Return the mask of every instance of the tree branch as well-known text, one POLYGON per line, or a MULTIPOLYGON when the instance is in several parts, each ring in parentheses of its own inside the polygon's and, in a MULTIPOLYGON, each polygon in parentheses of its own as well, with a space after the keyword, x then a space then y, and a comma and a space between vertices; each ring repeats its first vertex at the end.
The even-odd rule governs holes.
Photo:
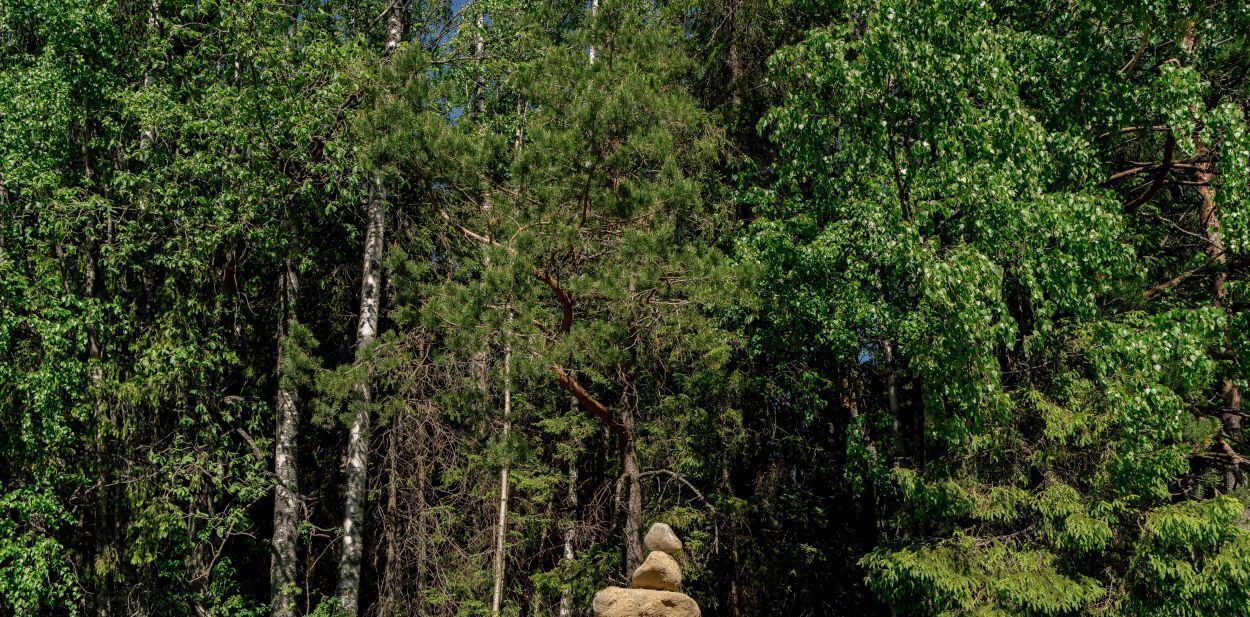
POLYGON ((1130 168, 1114 174, 1110 176, 1106 182, 1108 184, 1136 174, 1151 168, 1145 165, 1130 168))
POLYGON ((597 417, 610 429, 623 438, 629 438, 629 433, 625 428, 615 417, 607 407, 595 399, 570 375, 556 363, 551 363, 549 366, 558 384, 577 399, 578 403, 597 417))
MULTIPOLYGON (((488 236, 473 231, 458 223, 454 222, 448 213, 443 208, 438 208, 438 212, 445 222, 458 231, 466 237, 476 242, 490 246, 500 247, 500 244, 488 236)), ((511 254, 515 254, 515 250, 510 247, 505 247, 511 254)))
POLYGON ((1119 74, 1125 75, 1131 72, 1138 64, 1148 46, 1154 25, 1154 20, 1151 20, 1143 33, 1141 41, 1137 50, 1133 57, 1119 70, 1119 74))
POLYGON ((688 480, 684 476, 668 469, 654 469, 639 474, 639 478, 660 474, 665 474, 676 480, 688 488, 700 501, 704 503, 710 512, 715 515, 717 511, 704 494, 700 491, 688 480))
MULTIPOLYGON (((629 433, 622 424, 618 421, 607 407, 594 398, 570 375, 559 365, 552 363, 550 368, 558 384, 576 398, 581 406, 589 410, 614 432, 628 439, 629 433)), ((536 268, 531 268, 533 275, 552 290, 561 306, 562 317, 554 336, 561 336, 570 330, 573 318, 573 301, 559 283, 558 279, 546 271, 536 268)), ((490 237, 473 231, 455 222, 445 210, 439 208, 439 214, 446 222, 466 237, 479 243, 491 246, 502 246, 490 237)), ((516 252, 511 246, 502 247, 514 256, 516 252)), ((539 326, 546 334, 546 329, 539 326)))
POLYGON ((1132 126, 1126 127, 1113 131, 1106 132, 1098 135, 1094 138, 1098 140, 1104 139, 1112 135, 1128 133, 1148 130, 1155 131, 1162 131, 1167 130, 1168 127, 1160 125, 1161 126, 1132 126))
POLYGON ((1214 270, 1219 266, 1227 266, 1229 270, 1236 268, 1240 269, 1250 262, 1245 258, 1226 264, 1220 261, 1216 256, 1201 265, 1147 290, 1143 294, 1147 301, 1160 293, 1196 277, 1203 275, 1214 270))
POLYGON ((562 317, 557 329, 557 334, 564 334, 568 332, 571 327, 573 316, 573 303, 571 298, 563 289, 556 278, 547 272, 542 270, 534 269, 534 276, 544 283, 552 290, 561 306, 562 310, 562 317))
POLYGON ((1163 186, 1173 163, 1173 158, 1176 142, 1174 135, 1169 133, 1164 148, 1163 160, 1151 185, 1138 197, 1125 204, 1126 211, 1133 212, 1136 208, 1150 200, 1163 186))

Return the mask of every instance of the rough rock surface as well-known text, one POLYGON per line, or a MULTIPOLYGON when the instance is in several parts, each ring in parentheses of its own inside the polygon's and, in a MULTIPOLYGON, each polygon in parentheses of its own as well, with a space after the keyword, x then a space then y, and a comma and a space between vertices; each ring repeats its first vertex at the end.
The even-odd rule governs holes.
POLYGON ((664 552, 652 551, 641 565, 634 572, 632 578, 632 586, 637 589, 676 591, 680 589, 682 577, 680 566, 674 558, 664 552))
POLYGON ((654 523, 644 537, 644 545, 651 551, 657 551, 671 555, 683 549, 683 544, 669 525, 662 523, 654 523))
POLYGON ((674 592, 643 589, 627 589, 615 587, 609 587, 596 594, 593 601, 594 613, 596 617, 700 617, 699 607, 691 598, 683 594, 674 592))
POLYGON ((593 597, 594 617, 700 617, 700 609, 693 599, 677 591, 681 583, 681 571, 679 563, 670 555, 682 549, 682 544, 668 524, 657 523, 650 528, 644 540, 650 552, 644 562, 633 573, 631 589, 610 587, 599 592, 593 597))

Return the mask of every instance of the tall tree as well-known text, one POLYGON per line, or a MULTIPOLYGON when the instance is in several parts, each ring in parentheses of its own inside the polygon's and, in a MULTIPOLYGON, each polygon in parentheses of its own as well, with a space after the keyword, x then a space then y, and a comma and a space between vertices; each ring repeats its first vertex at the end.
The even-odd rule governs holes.
MULTIPOLYGON (((367 368, 356 385, 357 403, 350 415, 344 485, 344 513, 342 527, 343 541, 339 559, 338 586, 339 609, 349 617, 357 615, 364 544, 364 517, 368 478, 370 410, 374 398, 370 372, 367 368)), ((355 345, 357 362, 365 359, 378 334, 382 307, 382 269, 385 220, 386 187, 380 173, 372 177, 365 205, 365 223, 360 302, 355 345)), ((389 58, 403 41, 406 2, 394 0, 385 8, 386 32, 382 58, 389 58)))
POLYGON ((1250 15, 1239 3, 998 0, 677 0, 426 0, 235 0, 15 0, 0 3, 0 614, 159 616, 587 614, 596 589, 625 582, 642 555, 639 531, 653 520, 671 523, 685 539, 684 586, 709 615, 1239 615, 1249 613, 1245 410, 1250 173, 1250 15))
MULTIPOLYGON (((1191 38, 1223 40, 1244 17, 1203 4, 1120 13, 1104 2, 1080 3, 1055 20, 1038 6, 959 2, 858 4, 773 59, 785 93, 766 121, 781 155, 775 190, 761 205, 767 216, 755 225, 746 263, 764 264, 764 306, 781 317, 759 337, 825 367, 823 395, 847 400, 845 463, 867 527, 882 536, 861 560, 871 589, 894 610, 914 614, 1070 614, 1114 606, 1135 614, 1160 614, 1182 605, 1218 612, 1246 606, 1241 585, 1206 584, 1228 576, 1219 564, 1244 559, 1250 540, 1233 522, 1242 504, 1208 489, 1212 474, 1229 486, 1217 449, 1245 439, 1228 422, 1211 421, 1210 398, 1233 408, 1223 321, 1239 317, 1211 310, 1232 260, 1221 265, 1213 242, 1211 186, 1241 186, 1230 166, 1219 181, 1197 176, 1208 162, 1238 164, 1197 145, 1219 141, 1221 153, 1241 142, 1243 94, 1228 88, 1245 52, 1203 50, 1191 38), (1134 23, 1109 39, 1092 36, 1109 28, 1110 10, 1134 23), (1209 291, 1177 290, 1182 281, 1209 278, 1209 291), (1183 576, 1171 576, 1180 552, 1189 555, 1183 576), (1189 11, 1203 15, 1202 36, 1195 34, 1189 11)), ((1228 216, 1241 204, 1235 188, 1218 207, 1228 216)))
POLYGON ((298 443, 300 420, 295 372, 299 370, 295 364, 298 352, 293 347, 299 343, 295 308, 298 296, 298 276, 289 260, 279 281, 282 296, 278 359, 279 380, 276 405, 277 423, 274 442, 274 474, 275 478, 273 548, 270 579, 272 609, 274 617, 287 617, 295 615, 297 558, 297 532, 302 508, 299 495, 298 466, 298 443))

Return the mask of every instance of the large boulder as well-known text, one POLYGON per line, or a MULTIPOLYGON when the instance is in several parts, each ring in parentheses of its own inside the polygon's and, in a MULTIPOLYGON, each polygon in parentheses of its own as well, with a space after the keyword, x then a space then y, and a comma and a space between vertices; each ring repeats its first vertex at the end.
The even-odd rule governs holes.
POLYGON ((649 551, 658 551, 669 554, 674 554, 682 550, 683 544, 669 525, 662 523, 654 523, 644 537, 644 543, 649 551))
POLYGON ((616 587, 609 587, 595 594, 593 605, 595 617, 700 617, 699 607, 690 597, 677 592, 642 589, 627 589, 616 587))
POLYGON ((674 558, 664 552, 652 551, 645 560, 634 572, 632 578, 632 586, 637 589, 676 591, 680 589, 682 577, 680 566, 674 558))

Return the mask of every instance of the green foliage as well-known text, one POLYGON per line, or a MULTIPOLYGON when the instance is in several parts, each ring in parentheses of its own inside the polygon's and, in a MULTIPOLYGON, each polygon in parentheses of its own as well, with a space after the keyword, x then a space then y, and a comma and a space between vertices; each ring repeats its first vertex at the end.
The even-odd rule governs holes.
POLYGON ((679 528, 686 589, 710 615, 1250 615, 1245 415, 1250 249, 1250 131, 1247 126, 1250 7, 1224 2, 969 0, 720 0, 561 2, 332 0, 311 2, 18 0, 0 3, 0 611, 9 614, 259 615, 268 613, 276 391, 298 393, 299 611, 334 615, 345 420, 368 403, 372 424, 362 597, 371 615, 479 615, 489 612, 495 548, 505 556, 503 615, 588 613, 595 589, 624 583, 630 480, 625 458, 637 454, 643 525, 660 519, 679 528), (355 348, 365 203, 378 199, 386 219, 380 337, 366 349, 355 348), (502 471, 511 493, 502 547, 494 546, 502 471), (384 50, 395 24, 403 42, 384 50))
MULTIPOLYGON (((756 340, 800 353, 805 362, 829 362, 840 375, 867 373, 871 384, 897 383, 890 406, 870 404, 895 419, 867 432, 850 422, 846 457, 861 460, 869 442, 894 470, 863 478, 898 501, 879 501, 881 543, 862 560, 869 586, 896 608, 919 614, 1243 613, 1240 590, 1207 582, 1202 565, 1180 566, 1167 544, 1174 540, 1201 558, 1191 533, 1211 534, 1213 556, 1239 551, 1241 501, 1190 501, 1211 487, 1206 452, 1244 437, 1212 424, 1211 393, 1242 376, 1218 358, 1236 308, 1175 274, 1203 265, 1211 254, 1178 247, 1178 236, 1212 243, 1209 220, 1191 231, 1173 222, 1206 200, 1204 189, 1120 192, 1104 178, 1133 160, 1153 160, 1164 147, 1175 160, 1237 162, 1243 138, 1244 85, 1228 87, 1229 47, 1206 38, 1245 16, 1232 7, 1155 8, 1118 36, 1097 35, 1111 3, 1079 3, 1053 19, 1024 4, 952 1, 849 4, 845 12, 772 58, 780 98, 761 123, 780 153, 776 181, 760 203, 766 213, 740 245, 743 266, 763 272, 758 287, 766 311, 777 316, 756 340), (1116 136, 1124 126, 1164 127, 1175 148, 1146 128, 1143 147, 1116 136), (1188 56, 1139 64, 1184 42, 1188 32, 1198 41, 1188 56), (1161 282, 1165 293, 1182 284, 1186 294, 1151 300, 1161 282), (1160 27, 1177 41, 1151 45, 1160 27), (1187 9, 1207 19, 1196 27, 1187 9)), ((1238 220, 1244 168, 1211 182, 1229 191, 1219 215, 1238 220)), ((1226 251, 1236 251, 1235 224, 1228 224, 1226 251)))

